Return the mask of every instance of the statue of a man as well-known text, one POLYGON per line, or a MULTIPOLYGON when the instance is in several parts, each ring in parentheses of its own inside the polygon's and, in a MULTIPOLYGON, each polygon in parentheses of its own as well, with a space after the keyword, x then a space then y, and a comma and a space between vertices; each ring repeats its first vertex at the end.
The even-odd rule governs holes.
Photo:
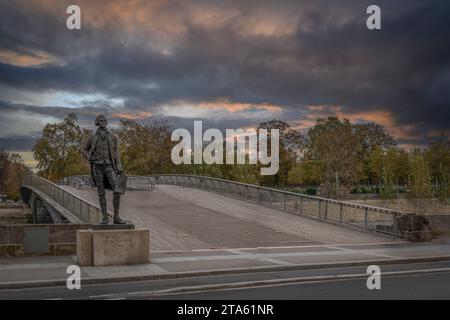
POLYGON ((96 133, 91 136, 85 144, 82 151, 83 155, 91 164, 91 177, 94 184, 97 188, 97 192, 99 197, 99 201, 103 216, 102 220, 99 224, 108 224, 107 203, 105 195, 105 189, 111 189, 113 192, 113 201, 114 217, 113 222, 116 224, 125 224, 126 222, 119 217, 120 198, 121 194, 116 191, 117 175, 123 174, 118 149, 118 138, 107 130, 107 118, 103 115, 98 115, 95 120, 95 126, 98 126, 96 133))

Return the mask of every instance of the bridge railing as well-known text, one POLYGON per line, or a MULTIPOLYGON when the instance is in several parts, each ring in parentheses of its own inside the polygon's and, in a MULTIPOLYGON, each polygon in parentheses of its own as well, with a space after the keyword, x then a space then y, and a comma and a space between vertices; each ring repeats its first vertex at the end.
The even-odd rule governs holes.
MULTIPOLYGON (((170 174, 162 174, 149 176, 128 176, 127 188, 146 190, 151 189, 153 184, 174 185, 195 188, 212 191, 242 199, 253 201, 265 206, 282 210, 292 214, 312 217, 324 221, 340 225, 384 233, 391 235, 395 238, 399 235, 397 222, 399 217, 410 213, 395 210, 314 196, 306 195, 287 191, 216 178, 202 176, 170 174)), ((90 184, 90 176, 77 176, 82 178, 86 184, 90 184)), ((73 177, 69 177, 67 181, 73 181, 73 177)))
POLYGON ((212 191, 236 197, 241 199, 253 201, 265 206, 282 210, 293 214, 309 216, 320 220, 342 225, 384 233, 397 237, 398 235, 398 229, 397 222, 399 217, 408 213, 396 210, 365 205, 349 202, 308 195, 238 182, 209 177, 188 175, 154 175, 157 184, 175 185, 195 188, 212 191))
MULTIPOLYGON (((43 193, 55 201, 73 215, 85 223, 90 223, 94 224, 99 222, 102 216, 100 208, 94 204, 71 193, 56 184, 42 178, 35 176, 27 176, 24 181, 23 186, 43 193)), ((70 180, 66 180, 67 184, 70 180)), ((83 175, 78 177, 84 177, 83 175)), ((75 179, 71 179, 73 182, 75 179)))

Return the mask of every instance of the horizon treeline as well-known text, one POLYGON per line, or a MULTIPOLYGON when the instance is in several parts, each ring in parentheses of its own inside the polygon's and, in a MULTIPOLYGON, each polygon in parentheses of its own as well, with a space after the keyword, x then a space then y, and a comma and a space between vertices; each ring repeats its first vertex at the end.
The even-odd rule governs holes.
MULTIPOLYGON (((122 165, 126 173, 131 175, 174 174, 188 174, 208 176, 273 187, 312 187, 320 190, 320 194, 329 197, 337 197, 355 190, 354 186, 363 185, 375 186, 378 193, 384 198, 395 198, 401 189, 419 202, 423 198, 437 198, 448 203, 450 196, 450 140, 444 133, 426 148, 407 151, 397 146, 395 139, 380 124, 372 123, 359 124, 335 117, 321 119, 317 119, 315 125, 305 132, 299 131, 280 119, 260 123, 257 128, 280 129, 280 164, 278 174, 271 176, 260 176, 260 165, 239 164, 189 164, 174 165, 171 160, 171 149, 177 142, 171 141, 172 126, 165 120, 154 120, 142 123, 132 120, 122 120, 118 128, 111 130, 118 136, 122 165)), ((33 149, 34 156, 37 161, 38 175, 53 181, 72 175, 89 174, 89 164, 82 158, 80 150, 86 140, 94 131, 80 128, 76 115, 72 114, 59 123, 47 124, 33 149)))

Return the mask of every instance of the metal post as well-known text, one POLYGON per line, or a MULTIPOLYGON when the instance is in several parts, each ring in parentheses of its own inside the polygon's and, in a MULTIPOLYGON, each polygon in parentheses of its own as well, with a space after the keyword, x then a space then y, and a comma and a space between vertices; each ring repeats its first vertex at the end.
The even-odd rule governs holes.
POLYGON ((324 220, 327 220, 328 210, 328 203, 329 202, 325 201, 325 209, 324 216, 324 220))
POLYGON ((287 196, 286 193, 283 193, 283 208, 285 212, 287 208, 286 206, 286 202, 287 198, 286 200, 287 196))
POLYGON ((303 213, 303 196, 300 196, 300 213, 304 214, 303 213))
POLYGON ((270 206, 273 207, 273 194, 271 190, 269 191, 270 199, 270 206))
POLYGON ((397 214, 395 213, 391 214, 393 215, 393 235, 394 239, 397 238, 398 234, 397 236, 397 214))
POLYGON ((368 229, 368 209, 366 206, 364 209, 364 220, 365 218, 364 222, 365 221, 364 223, 365 229, 368 229))
POLYGON ((319 200, 318 209, 318 218, 321 219, 321 200, 319 200))
POLYGON ((343 205, 344 204, 340 203, 339 216, 339 221, 341 225, 343 222, 343 205))

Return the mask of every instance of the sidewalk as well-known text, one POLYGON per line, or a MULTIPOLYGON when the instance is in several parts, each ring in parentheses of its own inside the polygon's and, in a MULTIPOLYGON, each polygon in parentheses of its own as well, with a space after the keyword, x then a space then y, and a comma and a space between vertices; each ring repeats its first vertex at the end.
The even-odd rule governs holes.
MULTIPOLYGON (((425 262, 450 260, 450 241, 436 241, 425 243, 411 243, 397 242, 374 244, 358 244, 320 245, 285 247, 247 248, 231 249, 196 250, 183 252, 177 251, 167 251, 151 252, 151 263, 141 265, 125 266, 93 267, 82 267, 82 283, 106 283, 124 281, 177 278, 195 276, 208 275, 290 270, 353 266, 372 264, 384 264, 425 262)), ((0 259, 0 289, 20 288, 29 287, 65 285, 67 277, 66 270, 68 266, 76 264, 76 256, 31 256, 27 257, 5 258, 0 259)))

